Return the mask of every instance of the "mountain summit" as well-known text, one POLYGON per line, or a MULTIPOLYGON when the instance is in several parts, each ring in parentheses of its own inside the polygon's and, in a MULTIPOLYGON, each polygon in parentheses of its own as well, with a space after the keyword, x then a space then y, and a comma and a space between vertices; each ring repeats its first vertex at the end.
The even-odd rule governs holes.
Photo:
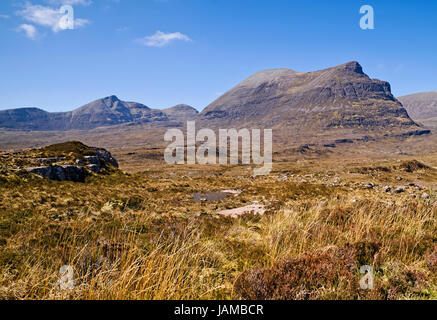
POLYGON ((410 118, 400 102, 392 95, 390 83, 370 78, 366 75, 358 62, 350 62, 333 68, 312 72, 297 72, 290 69, 276 69, 259 71, 220 97, 201 112, 199 118, 205 125, 227 127, 252 127, 286 129, 301 135, 310 134, 317 134, 334 130, 341 130, 345 132, 366 134, 371 133, 392 134, 403 133, 418 130, 419 126, 410 118))
POLYGON ((0 111, 0 127, 12 129, 46 131, 57 130, 61 131, 68 130, 88 130, 98 127, 115 125, 132 122, 139 122, 143 123, 154 122, 169 121, 167 115, 160 110, 152 109, 140 103, 122 101, 114 95, 96 100, 70 112, 50 113, 37 108, 25 108, 0 111))

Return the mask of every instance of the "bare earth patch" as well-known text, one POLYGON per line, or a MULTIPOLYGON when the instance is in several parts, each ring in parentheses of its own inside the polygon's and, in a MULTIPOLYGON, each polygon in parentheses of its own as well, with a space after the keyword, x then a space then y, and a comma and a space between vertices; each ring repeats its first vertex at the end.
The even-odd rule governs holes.
POLYGON ((264 205, 255 204, 251 204, 253 205, 250 205, 238 208, 227 210, 223 210, 218 212, 219 215, 227 216, 229 217, 236 218, 245 214, 263 215, 264 214, 266 210, 264 205))

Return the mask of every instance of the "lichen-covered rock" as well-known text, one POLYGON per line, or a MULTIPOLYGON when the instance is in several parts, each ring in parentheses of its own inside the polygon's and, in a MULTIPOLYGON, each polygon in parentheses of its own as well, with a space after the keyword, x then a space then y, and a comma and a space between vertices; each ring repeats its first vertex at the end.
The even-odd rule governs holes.
POLYGON ((99 174, 104 172, 109 173, 113 171, 112 167, 118 168, 118 164, 116 160, 107 150, 100 148, 90 147, 78 141, 69 141, 40 148, 25 151, 12 155, 11 159, 2 160, 2 165, 5 163, 10 170, 21 172, 28 172, 51 180, 83 182, 88 175, 99 174))
POLYGON ((51 180, 63 181, 84 182, 86 177, 88 173, 86 169, 82 167, 70 165, 65 166, 57 166, 37 167, 24 169, 29 172, 51 180))
MULTIPOLYGON (((111 153, 106 150, 102 148, 92 148, 96 153, 96 157, 100 160, 102 160, 110 164, 116 168, 120 167, 119 166, 117 160, 113 157, 112 157, 111 153)), ((93 163, 91 164, 95 164, 97 163, 93 163)))
POLYGON ((90 164, 86 166, 88 167, 87 168, 91 171, 95 173, 100 173, 101 169, 101 166, 97 164, 90 164))

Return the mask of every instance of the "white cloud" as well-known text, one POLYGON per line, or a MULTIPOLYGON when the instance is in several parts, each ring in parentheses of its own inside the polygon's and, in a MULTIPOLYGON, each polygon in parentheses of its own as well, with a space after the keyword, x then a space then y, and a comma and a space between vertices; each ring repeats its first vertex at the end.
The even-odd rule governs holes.
MULTIPOLYGON (((56 33, 60 31, 65 29, 62 23, 62 17, 65 15, 58 10, 50 7, 39 5, 34 5, 30 3, 26 3, 24 9, 17 12, 25 20, 41 26, 50 27, 52 31, 56 33)), ((74 27, 81 27, 89 23, 89 21, 85 19, 74 19, 74 27)), ((69 0, 72 2, 78 3, 84 0, 69 0)))
POLYGON ((117 32, 121 32, 128 31, 130 28, 126 26, 122 26, 124 27, 120 27, 116 29, 117 32))
POLYGON ((46 0, 48 3, 56 5, 73 5, 71 6, 78 5, 82 5, 87 6, 91 4, 93 2, 90 0, 46 0))
POLYGON ((17 29, 18 32, 23 31, 26 35, 28 38, 33 40, 35 39, 37 35, 37 31, 35 27, 33 25, 27 24, 21 24, 17 29))
POLYGON ((166 33, 159 31, 158 30, 155 34, 139 39, 135 40, 139 43, 146 46, 155 47, 163 47, 167 45, 171 42, 177 40, 187 41, 186 42, 192 41, 188 36, 183 34, 179 32, 171 33, 166 33))
POLYGON ((1 14, 0 13, 0 18, 4 19, 8 19, 11 17, 9 15, 1 14))

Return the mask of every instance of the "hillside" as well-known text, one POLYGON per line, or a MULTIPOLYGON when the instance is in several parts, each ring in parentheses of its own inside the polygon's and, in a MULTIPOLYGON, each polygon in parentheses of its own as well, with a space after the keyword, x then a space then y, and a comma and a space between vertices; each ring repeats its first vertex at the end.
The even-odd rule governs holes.
POLYGON ((142 123, 153 123, 165 121, 169 121, 167 115, 160 110, 152 109, 140 103, 122 101, 115 96, 110 96, 92 102, 70 112, 50 113, 37 108, 25 108, 0 111, 0 128, 19 130, 52 131, 79 130, 88 130, 104 126, 110 126, 133 122, 142 123))
POLYGON ((170 120, 184 122, 188 120, 193 120, 199 113, 196 109, 188 105, 184 104, 180 104, 167 109, 162 110, 167 116, 170 120))
POLYGON ((277 69, 261 71, 253 75, 220 97, 201 112, 199 118, 205 125, 225 127, 249 127, 272 128, 304 136, 334 133, 358 135, 401 135, 420 132, 420 127, 410 118, 400 102, 392 95, 390 83, 370 78, 364 73, 360 64, 356 62, 352 62, 324 70, 312 72, 297 72, 290 69, 277 69))
POLYGON ((402 103, 404 107, 407 111, 411 118, 415 120, 428 120, 432 118, 437 118, 437 92, 423 92, 405 96, 403 96, 398 98, 402 103))

